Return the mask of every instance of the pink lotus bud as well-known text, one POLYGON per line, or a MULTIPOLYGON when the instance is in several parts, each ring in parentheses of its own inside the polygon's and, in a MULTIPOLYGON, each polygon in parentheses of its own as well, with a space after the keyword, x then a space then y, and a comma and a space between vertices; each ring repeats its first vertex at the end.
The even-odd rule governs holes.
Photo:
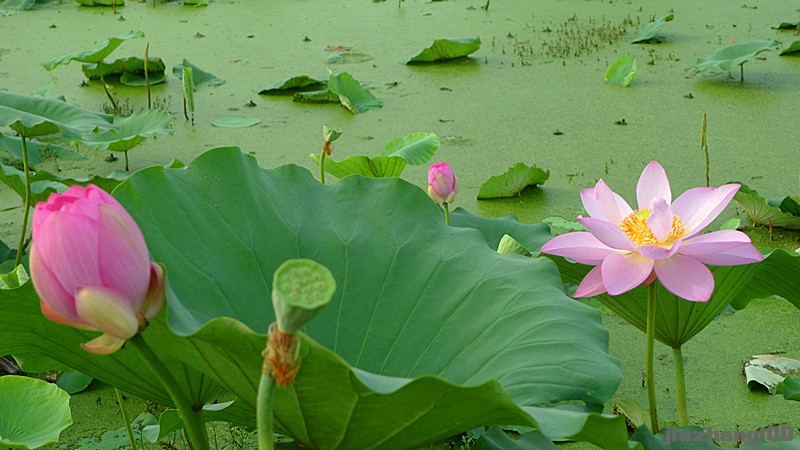
POLYGON ((147 320, 160 312, 164 305, 164 269, 151 261, 143 235, 134 220, 116 200, 97 186, 71 186, 64 194, 52 194, 46 203, 36 204, 33 217, 33 241, 30 256, 31 278, 40 297, 42 312, 52 321, 83 329, 104 332, 101 336, 82 345, 86 350, 98 354, 111 354, 146 326, 147 320))
POLYGON ((430 165, 428 176, 428 195, 437 203, 448 204, 452 202, 458 190, 458 185, 453 172, 448 162, 441 162, 430 165))

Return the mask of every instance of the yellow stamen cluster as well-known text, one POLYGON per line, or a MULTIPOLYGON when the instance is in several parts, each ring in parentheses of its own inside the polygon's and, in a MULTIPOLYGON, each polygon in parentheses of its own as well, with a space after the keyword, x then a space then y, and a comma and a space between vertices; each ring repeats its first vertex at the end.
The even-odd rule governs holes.
POLYGON ((678 216, 673 216, 672 231, 665 241, 659 242, 650 229, 647 223, 647 219, 650 215, 652 211, 646 210, 630 213, 622 222, 619 226, 625 233, 637 246, 648 245, 669 245, 675 240, 685 235, 685 228, 683 223, 678 216))

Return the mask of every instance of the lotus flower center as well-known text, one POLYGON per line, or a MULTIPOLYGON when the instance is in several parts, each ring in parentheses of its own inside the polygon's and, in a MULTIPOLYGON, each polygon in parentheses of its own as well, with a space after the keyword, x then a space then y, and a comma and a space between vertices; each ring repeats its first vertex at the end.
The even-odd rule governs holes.
POLYGON ((651 210, 640 210, 630 214, 621 222, 620 227, 623 231, 637 246, 650 245, 668 246, 675 240, 685 235, 685 228, 683 223, 677 215, 673 216, 672 228, 669 236, 663 241, 659 242, 650 229, 647 223, 647 218, 651 215, 651 210))

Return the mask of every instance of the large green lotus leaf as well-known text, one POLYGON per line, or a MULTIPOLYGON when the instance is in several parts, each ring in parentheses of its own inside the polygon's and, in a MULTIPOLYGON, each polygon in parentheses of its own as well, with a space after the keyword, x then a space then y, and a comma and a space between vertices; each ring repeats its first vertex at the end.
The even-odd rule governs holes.
MULTIPOLYGON (((32 204, 47 200, 50 194, 54 192, 64 192, 69 186, 77 184, 81 185, 94 184, 109 192, 110 192, 128 176, 123 172, 115 172, 106 177, 97 176, 74 178, 65 178, 57 176, 43 170, 30 174, 32 199, 32 204)), ((0 181, 8 186, 23 199, 25 198, 25 181, 24 173, 12 166, 0 165, 0 181)))
POLYGON ((635 77, 637 72, 636 60, 634 56, 628 55, 623 55, 618 58, 609 65, 605 74, 605 81, 609 84, 613 84, 625 87, 627 87, 635 77))
POLYGON ((466 38, 444 39, 436 39, 431 46, 422 50, 417 54, 409 58, 406 62, 406 64, 426 62, 431 62, 444 61, 467 56, 480 48, 481 42, 479 37, 464 37, 466 38))
MULTIPOLYGON (((734 200, 742 206, 752 225, 759 225, 766 226, 771 225, 775 227, 790 229, 800 229, 800 218, 788 212, 788 209, 783 209, 778 205, 772 204, 765 198, 759 195, 758 192, 750 188, 746 185, 740 183, 741 187, 734 196, 734 200)), ((789 208, 792 206, 788 203, 783 208, 789 208)))
MULTIPOLYGON (((212 86, 221 85, 225 83, 225 80, 221 79, 210 73, 201 69, 185 59, 184 59, 181 64, 175 65, 172 70, 174 75, 180 79, 183 79, 183 72, 184 68, 188 67, 192 68, 192 84, 195 88, 200 85, 207 83, 212 86)), ((185 1, 184 4, 188 4, 185 1)))
POLYGON ((331 74, 328 85, 328 89, 339 97, 340 103, 346 108, 356 114, 362 113, 372 109, 383 107, 383 102, 377 99, 370 91, 365 88, 347 72, 342 72, 341 74, 335 75, 331 74))
POLYGON ((86 63, 98 63, 102 61, 126 40, 134 38, 144 37, 144 33, 140 31, 131 31, 122 36, 109 38, 94 49, 79 51, 63 55, 48 61, 42 63, 43 67, 48 71, 52 70, 60 65, 66 64, 72 61, 76 61, 86 63))
MULTIPOLYGON (((398 156, 382 156, 384 155, 370 157, 361 155, 352 156, 340 161, 329 158, 325 158, 325 172, 329 173, 334 176, 341 179, 348 175, 357 174, 368 177, 399 177, 407 164, 405 160, 398 156)), ((310 158, 318 165, 320 164, 320 154, 309 154, 310 158)))
POLYGON ((491 177, 479 187, 478 199, 486 199, 508 197, 519 195, 527 186, 544 184, 549 177, 549 172, 541 169, 534 165, 528 166, 520 162, 511 167, 510 169, 501 175, 491 177))
POLYGON ((327 81, 325 80, 318 79, 305 75, 296 76, 290 77, 272 84, 260 90, 257 94, 266 95, 277 95, 292 94, 299 91, 319 90, 321 88, 327 86, 327 81))
POLYGON ((409 164, 418 165, 426 163, 434 154, 441 144, 439 138, 435 133, 417 132, 401 137, 396 138, 387 144, 382 154, 386 156, 399 156, 409 164))
POLYGON ((667 15, 647 24, 640 32, 638 36, 631 40, 631 43, 644 43, 653 41, 659 30, 665 26, 666 24, 674 19, 674 14, 671 13, 667 15))
POLYGON ((791 400, 800 401, 800 378, 786 377, 783 382, 783 389, 782 394, 786 400, 791 400))
POLYGON ((45 97, 34 95, 23 95, 0 90, 0 127, 8 126, 23 136, 30 137, 52 134, 56 134, 67 139, 79 140, 82 134, 91 132, 97 128, 107 129, 112 127, 112 116, 84 109, 58 98, 45 97))
POLYGON ((145 110, 147 111, 136 112, 127 117, 114 117, 114 123, 115 129, 99 133, 86 133, 80 141, 88 145, 111 151, 125 152, 134 147, 149 137, 157 134, 164 135, 172 134, 171 124, 174 118, 166 111, 158 109, 145 110))
POLYGON ((800 40, 796 40, 790 44, 790 46, 785 49, 783 49, 780 53, 781 56, 788 55, 795 55, 800 54, 800 40))
MULTIPOLYGON (((715 279, 715 289, 708 302, 692 302, 681 299, 668 291, 660 283, 657 290, 657 303, 655 337, 661 342, 675 349, 688 341, 709 324, 730 304, 739 309, 745 307, 750 300, 777 295, 785 298, 800 308, 800 286, 797 282, 800 277, 800 255, 782 250, 772 250, 762 262, 744 265, 725 267, 710 267, 715 279)), ((646 328, 647 287, 643 285, 618 296, 600 295, 597 299, 624 319, 644 332, 646 328)), ((572 262, 560 257, 549 257, 557 262, 565 282, 578 284, 593 267, 572 262)))
POLYGON ((586 411, 599 411, 615 390, 620 377, 618 363, 607 354, 607 335, 596 310, 566 298, 558 273, 551 261, 501 255, 489 247, 479 230, 445 226, 439 207, 420 189, 400 179, 346 177, 333 185, 321 185, 307 170, 291 165, 265 171, 237 148, 219 148, 203 154, 185 169, 171 170, 154 167, 137 172, 114 192, 143 229, 154 259, 168 266, 170 328, 187 339, 159 339, 164 349, 202 371, 212 373, 246 404, 254 405, 264 336, 250 330, 264 332, 274 316, 268 302, 273 271, 288 258, 312 258, 332 270, 339 288, 334 300, 304 329, 320 346, 304 339, 304 361, 295 388, 280 390, 276 399, 277 427, 315 448, 405 448, 486 422, 571 424, 573 428, 551 425, 548 436, 579 433, 609 419, 586 411), (554 419, 562 406, 581 410, 573 422, 554 419), (455 413, 447 407, 449 401, 471 406, 455 413), (522 415, 521 406, 535 408, 522 415), (329 379, 350 381, 324 384, 329 379))
POLYGON ((69 407, 69 394, 54 385, 43 380, 22 376, 9 375, 0 377, 0 445, 15 448, 37 448, 44 445, 57 442, 60 432, 72 424, 72 420, 69 407))
POLYGON ((788 196, 781 198, 768 200, 767 203, 771 206, 777 206, 782 212, 789 213, 795 216, 800 216, 800 203, 798 203, 798 196, 788 196))
POLYGON ((703 74, 708 73, 729 72, 737 66, 752 60, 760 53, 780 48, 780 42, 773 40, 755 40, 721 47, 705 58, 699 58, 693 70, 694 72, 703 74))
MULTIPOLYGON (((35 165, 40 163, 44 155, 53 155, 62 160, 81 160, 86 159, 86 155, 63 146, 57 144, 45 142, 34 139, 27 139, 26 144, 29 163, 35 165)), ((7 136, 0 133, 0 151, 8 152, 12 157, 20 160, 22 159, 21 142, 21 138, 17 136, 7 136)))
MULTIPOLYGON (((170 397, 156 377, 129 346, 107 356, 94 355, 82 349, 80 345, 98 336, 97 332, 80 330, 50 321, 41 312, 40 301, 22 266, 18 266, 14 271, 5 276, 6 285, 0 284, 0 353, 4 355, 12 354, 25 360, 27 355, 32 355, 32 360, 41 361, 43 355, 59 363, 88 375, 102 382, 113 385, 131 394, 160 404, 171 405, 170 397)), ((194 370, 175 358, 167 358, 158 340, 152 338, 166 331, 166 324, 159 320, 152 320, 144 335, 164 361, 194 404, 202 407, 216 393, 219 386, 210 378, 194 370)))
POLYGON ((507 435, 500 427, 493 427, 478 438, 475 443, 470 449, 473 450, 529 450, 533 449, 542 450, 559 450, 556 445, 539 431, 533 431, 526 433, 515 440, 507 435))
POLYGON ((549 228, 546 224, 522 224, 514 215, 508 215, 498 218, 487 218, 472 214, 467 210, 459 207, 450 212, 450 225, 458 227, 478 228, 483 234, 490 249, 496 250, 503 236, 507 234, 524 246, 528 251, 538 252, 542 245, 552 238, 549 228))
MULTIPOLYGON (((140 57, 128 57, 118 59, 110 63, 102 62, 82 65, 82 70, 85 76, 91 80, 97 80, 101 78, 106 78, 110 76, 115 76, 122 75, 126 73, 141 74, 143 79, 144 71, 144 58, 140 57)), ((165 63, 159 58, 148 58, 148 67, 149 77, 152 78, 151 84, 157 84, 157 80, 165 81, 165 63)))

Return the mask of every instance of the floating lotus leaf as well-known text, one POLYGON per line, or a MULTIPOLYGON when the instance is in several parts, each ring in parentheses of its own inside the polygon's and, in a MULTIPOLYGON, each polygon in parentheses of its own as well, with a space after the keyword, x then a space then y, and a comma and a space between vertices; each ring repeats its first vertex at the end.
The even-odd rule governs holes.
POLYGON ((207 83, 212 86, 220 85, 225 83, 225 81, 208 72, 201 69, 185 59, 184 59, 181 64, 174 65, 172 70, 173 74, 181 80, 183 77, 183 72, 184 68, 188 67, 192 68, 192 82, 194 87, 207 83))
POLYGON ((377 99, 370 91, 365 88, 347 72, 343 72, 338 75, 331 74, 328 85, 329 90, 338 96, 342 105, 353 113, 358 114, 373 109, 379 108, 383 106, 383 102, 377 99))
POLYGON ((711 54, 704 58, 699 58, 693 70, 697 74, 712 74, 722 72, 730 72, 736 67, 754 59, 760 53, 773 50, 780 48, 780 42, 773 40, 756 40, 730 45, 718 48, 711 54))
POLYGON ((84 50, 66 54, 42 63, 45 69, 49 71, 52 70, 60 65, 67 64, 72 61, 76 61, 86 63, 100 63, 118 47, 125 41, 130 39, 144 37, 144 33, 140 31, 132 31, 122 36, 109 38, 94 49, 90 50, 84 50))
POLYGON ((480 37, 464 37, 466 38, 444 39, 436 39, 431 46, 422 50, 417 54, 409 58, 406 62, 406 64, 447 61, 448 60, 467 56, 478 50, 481 45, 480 37))
POLYGON ((325 87, 327 83, 326 80, 318 79, 304 75, 297 76, 294 76, 272 84, 260 90, 258 93, 262 95, 275 95, 292 94, 299 91, 319 90, 320 88, 325 87))
POLYGON ((257 117, 235 117, 231 116, 229 117, 223 117, 215 119, 211 123, 213 126, 225 128, 240 128, 253 126, 259 124, 261 121, 261 119, 257 117))
POLYGON ((800 54, 800 40, 796 40, 790 44, 790 46, 780 52, 781 57, 782 56, 789 55, 795 55, 800 54))
MULTIPOLYGON (((133 86, 145 86, 144 69, 144 59, 140 57, 128 57, 118 59, 110 63, 102 62, 82 65, 82 70, 85 76, 91 80, 97 80, 102 77, 105 79, 112 76, 120 76, 120 83, 133 86)), ((165 65, 160 58, 148 58, 148 74, 150 86, 162 83, 166 80, 165 69, 165 65)))
POLYGON ((477 199, 486 199, 508 197, 519 195, 528 186, 544 184, 549 177, 549 171, 542 170, 534 165, 528 166, 523 163, 517 163, 502 175, 492 177, 480 186, 477 199))
POLYGON ((631 43, 645 43, 653 40, 656 36, 659 30, 669 22, 674 19, 674 14, 671 13, 657 20, 649 23, 640 31, 639 35, 632 40, 631 43))
POLYGON ((605 74, 605 80, 607 83, 627 87, 635 77, 637 73, 636 58, 630 55, 623 55, 615 60, 608 68, 605 74))

